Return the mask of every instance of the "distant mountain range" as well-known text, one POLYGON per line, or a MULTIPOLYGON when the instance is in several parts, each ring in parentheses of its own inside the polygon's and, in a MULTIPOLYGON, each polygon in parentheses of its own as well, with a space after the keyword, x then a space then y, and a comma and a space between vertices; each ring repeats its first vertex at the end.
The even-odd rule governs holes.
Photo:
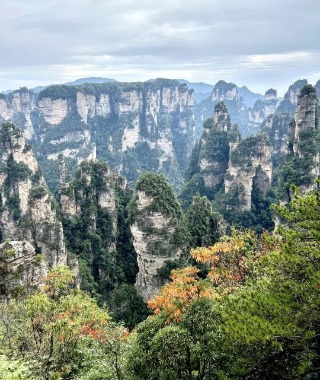
MULTIPOLYGON (((198 103, 203 100, 207 99, 211 94, 215 86, 214 85, 202 82, 191 82, 187 80, 183 79, 177 79, 181 83, 186 83, 189 89, 193 89, 194 93, 195 101, 198 103)), ((263 95, 251 91, 245 86, 241 86, 243 87, 238 87, 238 92, 239 96, 242 96, 245 102, 249 107, 253 107, 256 100, 263 100, 263 95)), ((88 77, 86 78, 81 78, 71 82, 67 82, 63 84, 70 86, 79 85, 86 83, 96 83, 117 82, 117 80, 109 78, 95 77, 88 77)), ((31 90, 37 93, 50 86, 38 86, 31 89, 31 90)), ((4 95, 13 91, 12 90, 3 91, 4 95)))

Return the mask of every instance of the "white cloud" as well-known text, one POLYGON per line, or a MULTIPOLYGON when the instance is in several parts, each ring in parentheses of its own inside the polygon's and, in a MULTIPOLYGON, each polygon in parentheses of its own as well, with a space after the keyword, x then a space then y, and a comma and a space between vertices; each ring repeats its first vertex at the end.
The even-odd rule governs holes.
POLYGON ((0 22, 0 89, 12 88, 29 83, 59 83, 73 80, 80 76, 107 76, 122 80, 142 80, 157 76, 186 78, 191 80, 215 82, 222 79, 250 86, 261 91, 269 87, 286 88, 293 81, 300 77, 315 78, 319 72, 320 50, 318 39, 320 32, 320 0, 248 0, 244 1, 206 0, 182 0, 153 2, 149 0, 68 0, 47 0, 43 2, 36 0, 12 0, 1 5, 0 22))

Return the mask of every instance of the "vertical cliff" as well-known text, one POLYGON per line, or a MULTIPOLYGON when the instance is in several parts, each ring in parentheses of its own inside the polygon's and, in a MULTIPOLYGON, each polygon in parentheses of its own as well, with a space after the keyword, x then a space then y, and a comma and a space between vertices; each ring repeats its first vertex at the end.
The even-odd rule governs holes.
POLYGON ((302 88, 307 84, 307 80, 298 80, 290 86, 283 99, 278 105, 274 113, 267 116, 264 122, 262 123, 261 128, 268 136, 273 149, 273 158, 274 166, 276 167, 284 156, 288 153, 288 131, 289 125, 294 115, 298 100, 298 97, 302 88))
POLYGON ((224 183, 226 196, 232 192, 237 193, 237 196, 230 202, 226 204, 226 208, 236 209, 243 211, 250 211, 252 206, 252 194, 254 182, 258 190, 265 196, 271 188, 272 172, 272 151, 271 146, 265 135, 260 135, 253 137, 249 137, 231 145, 230 157, 224 183))
POLYGON ((194 150, 188 172, 188 182, 180 196, 186 208, 191 203, 193 197, 196 193, 207 196, 213 203, 215 210, 220 212, 229 223, 252 228, 271 228, 272 221, 270 213, 264 211, 263 206, 267 208, 270 202, 268 194, 272 183, 272 147, 266 134, 260 134, 242 139, 237 125, 231 126, 230 117, 224 103, 218 103, 215 108, 214 116, 204 123, 204 130, 201 140, 194 150))
POLYGON ((204 186, 213 190, 218 189, 221 187, 225 173, 227 169, 228 163, 229 146, 228 139, 228 133, 231 128, 230 116, 224 103, 220 102, 215 107, 213 118, 208 120, 204 124, 204 131, 201 140, 200 145, 199 164, 201 177, 203 178, 204 186))
MULTIPOLYGON (((55 202, 48 190, 41 171, 30 146, 22 135, 21 131, 11 124, 4 123, 0 131, 1 157, 0 186, 0 224, 1 240, 12 240, 11 246, 12 254, 8 262, 14 268, 17 264, 21 270, 19 282, 33 276, 29 281, 34 284, 38 283, 48 268, 67 263, 67 256, 65 248, 62 225, 57 219, 55 202), (32 263, 40 263, 40 273, 36 266, 31 270, 32 263)), ((7 252, 8 248, 3 248, 2 252, 7 252)))
POLYGON ((253 134, 259 131, 262 124, 266 118, 274 114, 279 104, 279 100, 277 97, 277 91, 273 89, 270 89, 265 93, 264 100, 257 100, 252 108, 249 109, 249 116, 248 127, 253 134))
MULTIPOLYGON (((252 133, 248 127, 249 114, 248 109, 242 96, 239 96, 239 91, 237 86, 233 83, 228 83, 220 79, 215 85, 210 98, 203 100, 195 106, 196 119, 198 124, 202 123, 212 116, 215 107, 219 102, 223 102, 226 105, 232 124, 238 124, 241 133, 245 136, 252 133)), ((242 94, 248 93, 253 94, 247 89, 242 89, 242 94)))
POLYGON ((6 96, 0 93, 0 121, 6 122, 11 121, 20 127, 24 132, 24 136, 28 139, 33 139, 34 133, 32 118, 32 114, 36 107, 36 94, 26 88, 22 88, 15 91, 6 96))
POLYGON ((133 242, 137 255, 139 271, 136 282, 136 288, 144 300, 148 300, 155 295, 163 284, 163 281, 159 275, 158 270, 162 268, 165 263, 170 260, 177 260, 181 255, 183 248, 186 243, 180 226, 182 215, 180 207, 174 195, 170 186, 162 175, 158 175, 154 173, 145 173, 139 179, 137 183, 135 196, 130 206, 131 231, 134 239, 133 242))
POLYGON ((131 194, 126 182, 122 177, 116 176, 106 164, 98 161, 85 161, 81 163, 72 180, 67 183, 63 180, 67 177, 64 159, 60 156, 60 178, 59 201, 61 211, 63 218, 63 224, 66 237, 67 246, 70 251, 77 255, 80 261, 80 272, 83 280, 82 285, 83 289, 90 292, 105 301, 115 285, 124 281, 131 283, 135 281, 136 269, 136 256, 132 246, 130 233, 123 204, 129 201, 131 194))
MULTIPOLYGON (((173 80, 159 79, 142 83, 118 83, 120 82, 87 84, 76 86, 56 85, 50 86, 36 94, 25 89, 0 97, 0 117, 4 120, 15 120, 22 129, 37 153, 39 161, 46 171, 57 173, 59 156, 61 153, 72 167, 92 156, 92 151, 96 152, 97 158, 108 162, 114 171, 121 172, 133 185, 140 174, 145 170, 162 171, 178 188, 181 184, 184 171, 194 143, 195 133, 193 110, 194 106, 193 93, 186 85, 173 80)), ((51 177, 49 182, 52 189, 56 189, 58 180, 51 177)))
POLYGON ((319 100, 317 96, 316 88, 311 85, 306 85, 300 91, 297 101, 297 105, 293 120, 289 123, 288 138, 288 153, 281 163, 277 173, 278 179, 277 188, 279 200, 288 201, 291 199, 290 186, 294 184, 301 187, 304 190, 313 188, 315 185, 315 179, 319 178, 319 156, 320 146, 319 123, 319 100))

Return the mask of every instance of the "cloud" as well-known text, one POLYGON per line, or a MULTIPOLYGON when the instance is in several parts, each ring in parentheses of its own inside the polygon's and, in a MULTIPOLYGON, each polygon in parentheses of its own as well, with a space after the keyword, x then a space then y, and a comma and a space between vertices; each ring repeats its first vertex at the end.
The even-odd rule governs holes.
POLYGON ((180 77, 188 75, 186 79, 216 81, 220 79, 251 85, 255 89, 269 88, 268 82, 277 81, 272 85, 278 88, 289 87, 286 81, 304 77, 313 78, 319 71, 319 46, 320 24, 318 20, 320 5, 319 0, 260 0, 232 0, 184 0, 153 2, 149 0, 97 0, 93 2, 88 0, 47 0, 41 3, 37 0, 13 0, 2 6, 0 17, 0 89, 13 88, 18 82, 40 84, 73 80, 80 76, 115 76, 121 80, 137 80, 155 76, 180 77))

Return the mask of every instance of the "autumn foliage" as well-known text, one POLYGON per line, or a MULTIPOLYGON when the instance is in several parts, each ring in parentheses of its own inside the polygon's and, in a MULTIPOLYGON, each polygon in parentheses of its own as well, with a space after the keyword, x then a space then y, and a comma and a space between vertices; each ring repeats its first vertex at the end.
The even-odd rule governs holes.
POLYGON ((253 274, 256 260, 267 252, 277 247, 276 239, 272 238, 267 232, 258 237, 256 233, 250 230, 237 230, 233 229, 230 236, 225 236, 221 238, 219 242, 210 247, 200 247, 191 250, 191 257, 201 264, 208 265, 208 274, 206 279, 200 279, 198 275, 199 271, 198 267, 188 267, 181 269, 172 271, 171 277, 171 282, 164 286, 161 290, 160 294, 156 296, 148 302, 148 306, 156 314, 164 313, 167 317, 167 322, 180 320, 182 314, 186 309, 190 303, 202 297, 215 299, 222 295, 230 293, 243 284, 253 274))
POLYGON ((216 298, 214 297, 218 296, 207 280, 200 280, 198 276, 199 269, 195 267, 188 267, 181 269, 172 271, 171 278, 171 282, 162 288, 160 294, 156 296, 148 302, 148 307, 153 310, 155 314, 164 313, 167 317, 167 322, 180 320, 182 314, 190 303, 202 297, 216 298))

